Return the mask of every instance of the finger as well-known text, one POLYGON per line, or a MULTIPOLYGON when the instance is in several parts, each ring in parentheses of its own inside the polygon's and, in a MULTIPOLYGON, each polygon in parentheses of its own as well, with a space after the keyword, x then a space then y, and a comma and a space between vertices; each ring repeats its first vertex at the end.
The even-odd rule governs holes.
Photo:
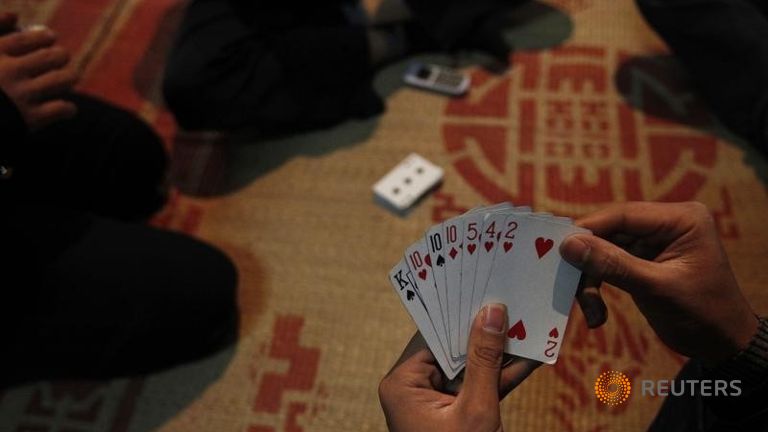
POLYGON ((73 103, 62 100, 56 100, 44 103, 31 110, 28 120, 30 128, 35 129, 39 129, 55 122, 68 119, 74 117, 77 113, 77 108, 73 103))
POLYGON ((442 376, 439 370, 436 366, 436 361, 433 355, 429 349, 421 333, 418 330, 412 337, 395 363, 386 376, 390 375, 401 367, 405 363, 410 360, 409 366, 410 370, 414 370, 420 368, 414 364, 421 364, 421 374, 427 377, 433 388, 438 386, 442 381, 442 376))
POLYGON ((430 362, 434 363, 434 357, 431 352, 427 347, 421 334, 417 331, 406 346, 398 359, 390 370, 387 375, 391 374, 395 370, 407 361, 415 357, 416 357, 418 362, 430 362))
POLYGON ((634 236, 618 232, 605 239, 621 247, 626 250, 629 247, 636 242, 638 238, 634 236))
POLYGON ((635 236, 647 236, 668 230, 674 231, 675 226, 683 219, 689 211, 690 203, 666 203, 630 202, 611 206, 578 220, 576 225, 589 229, 596 235, 605 238, 618 233, 627 234, 635 236))
POLYGON ((77 80, 77 74, 71 69, 59 69, 40 76, 34 79, 27 85, 34 100, 41 101, 54 98, 58 98, 71 91, 77 80))
POLYGON ((39 27, 30 30, 14 32, 0 37, 0 54, 12 56, 20 56, 32 53, 41 49, 47 48, 53 45, 56 40, 56 36, 49 28, 39 27))
POLYGON ((597 280, 602 280, 627 291, 631 294, 646 287, 654 285, 660 270, 657 263, 640 259, 633 256, 619 247, 594 235, 584 234, 575 234, 565 239, 561 245, 560 250, 562 257, 567 261, 581 270, 587 275, 597 280))
POLYGON ((418 352, 423 350, 428 349, 428 347, 425 340, 418 330, 412 337, 406 346, 398 359, 393 367, 393 369, 397 367, 401 364, 406 360, 411 357, 418 352))
POLYGON ((400 366, 407 365, 406 368, 417 369, 426 369, 424 368, 435 369, 436 361, 434 356, 429 350, 425 348, 417 351, 403 361, 400 366))
POLYGON ((513 390, 543 363, 537 361, 523 358, 516 358, 513 362, 501 370, 499 389, 499 398, 502 399, 513 390))
POLYGON ((440 370, 437 366, 437 362, 433 354, 429 348, 425 340, 419 331, 417 331, 406 346, 400 357, 395 364, 394 369, 410 358, 416 358, 415 361, 420 362, 426 367, 424 375, 427 376, 431 385, 430 388, 435 388, 442 387, 443 383, 443 376, 440 370))
POLYGON ((588 327, 593 329, 599 327, 604 324, 607 318, 607 308, 601 295, 599 288, 602 282, 600 280, 585 274, 580 282, 579 288, 577 291, 576 297, 585 318, 588 327))
POLYGON ((434 363, 434 358, 428 350, 422 350, 415 353, 387 374, 381 381, 379 385, 379 396, 383 406, 386 408, 385 400, 401 397, 403 390, 415 388, 434 389, 433 381, 440 381, 440 373, 434 363))
POLYGON ((436 360, 434 356, 429 349, 423 348, 416 351, 406 359, 403 362, 409 361, 419 363, 434 364, 436 360))
POLYGON ((500 372, 506 338, 507 325, 507 311, 504 304, 487 304, 478 314, 473 323, 470 334, 463 387, 459 395, 459 403, 470 404, 477 406, 492 406, 499 403, 498 395, 500 372))
POLYGON ((412 337, 395 363, 386 376, 390 375, 404 363, 413 358, 417 359, 413 361, 431 365, 429 376, 429 380, 433 388, 440 386, 442 382, 442 376, 439 370, 436 366, 436 361, 421 333, 418 330, 412 337))
POLYGON ((70 59, 68 51, 58 46, 48 48, 40 49, 19 58, 20 72, 29 77, 36 77, 46 73, 64 68, 69 63, 70 59))
POLYGON ((395 376, 395 379, 410 387, 419 388, 436 389, 442 384, 442 374, 437 366, 436 361, 432 353, 426 349, 422 349, 406 359, 389 373, 384 377, 395 376))

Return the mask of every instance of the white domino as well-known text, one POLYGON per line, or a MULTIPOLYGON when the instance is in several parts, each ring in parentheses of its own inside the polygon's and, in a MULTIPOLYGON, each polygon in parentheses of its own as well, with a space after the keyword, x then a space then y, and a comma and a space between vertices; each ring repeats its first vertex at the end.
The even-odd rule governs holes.
POLYGON ((373 189, 376 199, 383 204, 399 212, 403 212, 409 208, 428 192, 434 188, 443 180, 443 169, 430 162, 417 154, 412 153, 375 184, 373 189))

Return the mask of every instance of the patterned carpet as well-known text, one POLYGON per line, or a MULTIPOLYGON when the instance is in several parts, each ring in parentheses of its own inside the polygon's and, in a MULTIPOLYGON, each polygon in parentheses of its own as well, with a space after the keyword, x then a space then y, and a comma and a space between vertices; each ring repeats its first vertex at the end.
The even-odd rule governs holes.
MULTIPOLYGON (((25 23, 44 22, 56 29, 84 75, 79 88, 137 112, 160 131, 174 157, 174 179, 177 193, 153 224, 208 240, 230 254, 241 272, 239 299, 242 317, 238 346, 209 359, 146 377, 99 383, 37 383, 0 393, 0 430, 12 432, 133 432, 154 430, 168 432, 385 431, 376 391, 378 384, 415 328, 386 281, 386 273, 409 243, 431 224, 479 204, 505 200, 564 215, 579 216, 613 202, 628 200, 701 200, 711 208, 740 282, 758 313, 768 314, 768 276, 763 257, 768 256, 768 234, 761 229, 768 206, 766 161, 716 125, 661 42, 643 22, 632 1, 553 0, 523 7, 519 25, 507 35, 516 47, 511 71, 498 77, 468 65, 476 85, 467 98, 454 101, 399 86, 399 77, 406 63, 394 64, 379 74, 376 84, 387 97, 387 112, 378 118, 268 142, 241 137, 180 133, 160 101, 159 86, 163 61, 185 2, 175 0, 3 0, 1 10, 19 10, 25 23), (373 203, 370 186, 412 150, 445 168, 445 184, 404 219, 395 217, 373 203)), ((540 369, 503 402, 503 417, 507 431, 644 431, 662 400, 636 396, 615 409, 599 404, 593 393, 594 380, 604 369, 620 370, 637 379, 671 379, 684 360, 663 347, 624 293, 606 288, 610 312, 609 324, 589 332, 579 311, 573 313, 558 364, 540 369)))

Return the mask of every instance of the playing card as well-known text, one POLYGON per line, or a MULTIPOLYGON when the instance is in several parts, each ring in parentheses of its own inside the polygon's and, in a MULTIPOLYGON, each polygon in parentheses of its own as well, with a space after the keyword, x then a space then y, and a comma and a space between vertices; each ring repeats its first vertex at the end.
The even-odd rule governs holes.
POLYGON ((499 247, 506 250, 509 248, 508 239, 502 238, 511 234, 509 228, 505 226, 505 221, 510 214, 530 214, 532 208, 528 207, 514 207, 510 208, 498 209, 490 213, 486 213, 486 217, 481 235, 481 246, 479 249, 478 262, 476 268, 476 273, 472 296, 469 320, 466 324, 469 328, 475 316, 482 307, 488 281, 492 273, 496 254, 499 247))
POLYGON ((492 273, 487 284, 483 303, 503 303, 507 305, 510 328, 505 351, 511 354, 533 359, 552 364, 557 360, 564 332, 581 272, 562 259, 559 253, 560 243, 569 235, 587 230, 539 215, 512 214, 503 222, 508 231, 504 236, 504 242, 508 242, 509 246, 503 246, 497 250, 492 273))
POLYGON ((461 217, 463 224, 463 236, 460 246, 462 252, 460 289, 459 302, 460 302, 458 351, 461 356, 465 356, 468 338, 468 330, 467 323, 471 323, 473 316, 471 316, 473 292, 477 272, 478 260, 481 249, 481 232, 486 218, 492 214, 511 211, 514 207, 512 203, 507 202, 487 207, 479 207, 471 210, 461 217))
POLYGON ((475 266, 475 279, 471 290, 472 294, 470 298, 470 310, 468 320, 466 324, 467 329, 469 329, 474 318, 480 308, 482 299, 491 270, 496 251, 496 246, 503 223, 509 211, 501 211, 485 213, 477 249, 477 262, 475 266))
POLYGON ((556 361, 581 272, 560 258, 559 245, 570 234, 589 231, 573 226, 572 219, 545 213, 533 213, 529 207, 515 207, 509 202, 492 206, 475 208, 464 214, 431 227, 420 241, 406 249, 404 259, 391 271, 390 278, 401 299, 421 331, 445 374, 451 379, 464 367, 469 332, 473 319, 484 303, 497 302, 507 304, 510 326, 507 336, 506 352, 552 364, 556 361))
POLYGON ((425 235, 425 241, 428 247, 429 261, 432 269, 434 281, 436 288, 443 324, 447 332, 446 339, 450 351, 450 330, 449 325, 450 317, 448 309, 445 270, 446 261, 445 248, 445 242, 443 228, 443 224, 437 224, 430 228, 425 235))
POLYGON ((480 232, 485 214, 476 214, 469 214, 463 217, 463 237, 460 246, 463 250, 462 256, 461 267, 460 293, 459 340, 458 350, 460 355, 466 355, 466 348, 468 340, 468 328, 466 324, 470 321, 470 315, 472 295, 472 291, 474 284, 480 238, 480 232))
POLYGON ((449 379, 453 379, 461 369, 459 365, 451 363, 443 346, 441 345, 435 328, 427 313, 425 305, 418 293, 418 289, 409 268, 404 259, 400 259, 402 260, 390 271, 389 276, 390 282, 397 293, 406 309, 414 321, 417 327, 444 373, 449 379))
POLYGON ((446 353, 449 352, 448 335, 445 325, 445 319, 443 317, 434 277, 433 266, 426 241, 422 239, 421 241, 415 243, 406 249, 405 255, 405 259, 424 302, 427 313, 434 326, 441 345, 445 348, 446 353))
POLYGON ((445 259, 446 261, 444 273, 445 277, 445 286, 447 297, 450 354, 453 359, 457 359, 461 357, 459 346, 460 310, 461 260, 462 262, 463 247, 461 247, 461 242, 463 235, 463 222, 461 217, 456 217, 446 221, 442 224, 443 230, 443 237, 445 244, 445 259))

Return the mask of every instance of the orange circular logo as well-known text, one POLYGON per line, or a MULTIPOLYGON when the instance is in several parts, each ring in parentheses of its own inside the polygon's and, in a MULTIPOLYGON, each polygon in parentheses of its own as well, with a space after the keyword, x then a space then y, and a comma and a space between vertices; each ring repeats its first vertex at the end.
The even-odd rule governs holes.
POLYGON ((614 406, 620 405, 626 401, 630 395, 631 391, 631 384, 629 378, 621 372, 613 371, 605 371, 596 379, 594 388, 597 399, 607 405, 614 406))

